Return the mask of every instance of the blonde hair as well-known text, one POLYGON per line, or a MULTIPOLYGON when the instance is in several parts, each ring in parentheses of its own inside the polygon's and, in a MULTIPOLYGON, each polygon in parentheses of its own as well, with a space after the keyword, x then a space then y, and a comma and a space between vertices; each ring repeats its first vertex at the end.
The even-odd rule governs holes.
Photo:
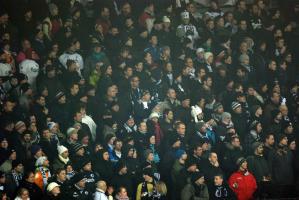
POLYGON ((166 195, 167 193, 167 189, 166 184, 162 181, 158 181, 155 186, 158 193, 162 195, 166 195))

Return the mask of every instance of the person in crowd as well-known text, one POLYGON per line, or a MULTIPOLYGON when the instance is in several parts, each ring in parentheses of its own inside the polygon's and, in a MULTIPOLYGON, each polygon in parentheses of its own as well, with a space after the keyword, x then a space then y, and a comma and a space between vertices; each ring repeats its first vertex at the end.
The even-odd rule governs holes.
MULTIPOLYGON (((0 176, 0 198, 42 199, 92 199, 95 192, 104 197, 102 192, 110 199, 136 199, 138 183, 144 183, 143 170, 150 167, 153 171, 151 195, 140 199, 181 199, 181 191, 186 186, 190 198, 207 198, 205 187, 212 190, 208 192, 211 199, 234 199, 225 182, 232 174, 245 180, 255 178, 257 187, 253 196, 253 185, 244 191, 242 181, 238 184, 236 179, 229 185, 239 199, 262 198, 290 198, 299 196, 298 140, 299 102, 299 72, 296 67, 299 61, 299 51, 296 45, 299 41, 298 1, 250 0, 202 1, 204 10, 196 2, 188 0, 147 1, 89 0, 75 1, 44 0, 36 1, 11 1, 0 1, 0 176), (205 179, 189 181, 198 170, 205 179), (238 158, 248 156, 248 171, 245 162, 236 165, 238 158), (47 186, 54 182, 61 186, 47 190, 47 186), (106 182, 107 190, 104 186, 99 180, 106 182)), ((140 194, 146 193, 144 186, 140 194)))
POLYGON ((241 157, 237 159, 236 164, 238 166, 238 170, 232 174, 229 178, 228 182, 231 189, 233 190, 237 197, 237 199, 248 200, 253 199, 254 192, 256 191, 257 187, 256 181, 254 176, 248 171, 246 158, 242 157, 241 157))
POLYGON ((203 174, 199 172, 195 172, 193 175, 192 173, 191 182, 184 186, 184 187, 181 193, 181 199, 184 200, 199 199, 208 200, 209 198, 208 188, 206 184, 204 182, 204 178, 203 174))
POLYGON ((108 199, 105 193, 106 193, 107 187, 106 183, 105 181, 101 181, 101 180, 97 182, 96 185, 96 191, 94 195, 94 200, 108 200, 108 199))
POLYGON ((224 179, 222 174, 216 174, 214 177, 214 184, 210 186, 209 187, 209 197, 211 200, 215 200, 226 199, 236 200, 236 197, 234 193, 230 187, 228 185, 224 179))

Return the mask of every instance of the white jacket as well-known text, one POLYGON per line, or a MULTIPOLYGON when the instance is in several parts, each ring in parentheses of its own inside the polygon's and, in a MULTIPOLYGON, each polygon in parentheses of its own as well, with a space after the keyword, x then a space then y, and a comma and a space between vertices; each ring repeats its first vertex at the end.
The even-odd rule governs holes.
POLYGON ((101 189, 96 189, 96 191, 94 195, 94 200, 108 200, 107 196, 105 195, 104 191, 100 190, 101 189))

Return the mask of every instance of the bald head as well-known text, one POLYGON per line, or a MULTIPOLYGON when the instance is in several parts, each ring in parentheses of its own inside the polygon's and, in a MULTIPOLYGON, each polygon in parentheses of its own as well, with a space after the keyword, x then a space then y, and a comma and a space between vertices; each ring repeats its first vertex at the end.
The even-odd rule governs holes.
POLYGON ((105 181, 101 180, 97 182, 97 188, 103 190, 105 192, 106 192, 107 186, 105 181))

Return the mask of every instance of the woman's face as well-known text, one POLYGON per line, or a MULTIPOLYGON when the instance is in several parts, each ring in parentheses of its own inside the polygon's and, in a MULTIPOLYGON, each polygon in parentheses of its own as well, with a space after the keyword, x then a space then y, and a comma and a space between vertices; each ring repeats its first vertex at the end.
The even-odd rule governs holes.
POLYGON ((149 138, 150 144, 155 144, 155 136, 154 135, 149 138))
POLYGON ((29 198, 29 194, 28 190, 24 190, 21 195, 21 199, 23 200, 27 200, 29 198))
POLYGON ((60 193, 60 187, 57 187, 53 188, 51 192, 53 195, 54 196, 58 196, 60 193))
POLYGON ((121 198, 127 197, 127 192, 125 188, 122 188, 120 192, 119 193, 119 197, 123 197, 121 198))
POLYGON ((34 183, 35 179, 34 173, 30 173, 30 174, 26 180, 26 181, 30 183, 34 183))
POLYGON ((8 143, 7 140, 3 140, 1 143, 1 148, 7 149, 6 148, 8 147, 8 143))
POLYGON ((153 153, 150 153, 147 158, 148 161, 152 162, 154 160, 154 156, 153 153))
POLYGON ((296 143, 297 142, 293 141, 289 144, 289 149, 292 150, 296 150, 296 143))
POLYGON ((103 160, 108 161, 109 159, 109 153, 108 152, 104 152, 103 155, 103 160))

